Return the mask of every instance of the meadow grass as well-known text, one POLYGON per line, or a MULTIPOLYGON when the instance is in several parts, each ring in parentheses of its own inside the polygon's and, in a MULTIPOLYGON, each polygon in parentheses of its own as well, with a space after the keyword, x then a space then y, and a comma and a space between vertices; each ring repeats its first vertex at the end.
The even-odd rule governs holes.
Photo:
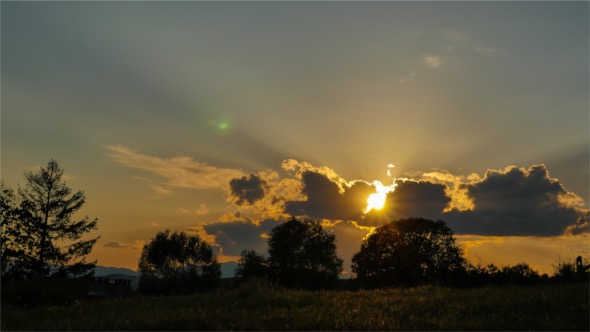
POLYGON ((378 290, 340 291, 298 291, 252 283, 235 288, 187 296, 150 297, 138 296, 133 298, 92 301, 83 301, 79 304, 39 306, 27 309, 3 303, 1 315, 1 331, 16 330, 258 330, 582 330, 589 331, 589 284, 554 284, 527 286, 502 286, 467 289, 455 289, 432 286, 378 290))

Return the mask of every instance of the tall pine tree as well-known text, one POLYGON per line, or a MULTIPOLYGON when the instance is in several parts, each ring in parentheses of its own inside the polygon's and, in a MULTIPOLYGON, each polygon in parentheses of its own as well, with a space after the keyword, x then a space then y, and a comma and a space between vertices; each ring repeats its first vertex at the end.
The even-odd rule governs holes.
POLYGON ((25 177, 27 182, 24 188, 19 188, 20 204, 20 213, 19 217, 21 225, 25 230, 26 238, 20 242, 21 248, 20 252, 28 258, 23 260, 28 262, 29 276, 48 276, 77 277, 91 275, 97 262, 87 262, 85 258, 91 251, 98 238, 82 239, 83 235, 92 230, 96 229, 97 219, 90 220, 87 216, 79 220, 72 220, 72 215, 82 207, 85 202, 85 197, 83 191, 72 192, 63 179, 64 170, 60 167, 57 161, 53 159, 48 162, 46 169, 42 168, 37 172, 25 171, 25 177))

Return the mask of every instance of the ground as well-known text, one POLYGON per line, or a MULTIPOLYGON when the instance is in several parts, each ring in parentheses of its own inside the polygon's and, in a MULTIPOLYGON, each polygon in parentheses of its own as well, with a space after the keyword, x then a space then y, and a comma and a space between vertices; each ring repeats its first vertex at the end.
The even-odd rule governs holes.
POLYGON ((138 296, 130 298, 99 300, 85 300, 67 305, 43 305, 32 308, 24 308, 2 303, 1 331, 16 330, 584 330, 589 331, 589 283, 565 284, 547 284, 528 286, 501 286, 466 289, 456 289, 433 286, 380 290, 338 291, 297 291, 252 283, 233 288, 187 296, 152 297, 138 296))

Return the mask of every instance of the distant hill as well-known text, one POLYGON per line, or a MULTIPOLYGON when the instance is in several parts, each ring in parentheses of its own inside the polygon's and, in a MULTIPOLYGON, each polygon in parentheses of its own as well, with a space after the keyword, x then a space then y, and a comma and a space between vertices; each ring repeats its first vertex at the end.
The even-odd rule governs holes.
MULTIPOLYGON (((125 268, 113 267, 96 266, 94 276, 97 277, 101 277, 114 278, 134 280, 133 278, 122 278, 125 277, 140 277, 140 272, 125 268)), ((226 262, 220 264, 221 268, 222 278, 233 278, 235 270, 238 265, 236 262, 226 262)))

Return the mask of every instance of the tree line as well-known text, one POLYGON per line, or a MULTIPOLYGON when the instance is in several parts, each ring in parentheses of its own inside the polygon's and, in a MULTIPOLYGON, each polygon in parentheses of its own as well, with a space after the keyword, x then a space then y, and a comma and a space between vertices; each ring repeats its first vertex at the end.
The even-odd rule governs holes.
MULTIPOLYGON (((441 220, 436 221, 420 218, 401 219, 382 225, 365 238, 359 250, 352 258, 353 278, 345 281, 339 278, 343 262, 336 254, 336 236, 325 231, 317 221, 292 218, 271 230, 267 243, 268 256, 250 249, 242 251, 235 273, 235 281, 240 282, 255 280, 299 289, 321 289, 342 287, 343 283, 349 288, 372 288, 434 284, 461 287, 508 283, 532 283, 548 279, 547 275, 541 276, 526 263, 500 267, 491 264, 486 266, 470 264, 455 240, 453 231, 441 220)), ((82 239, 84 234, 96 229, 97 219, 72 220, 72 214, 81 208, 85 201, 84 193, 80 191, 73 193, 63 180, 64 171, 54 159, 37 172, 25 172, 26 184, 15 191, 0 183, 2 283, 41 277, 58 277, 75 278, 92 276, 97 261, 87 262, 86 258, 98 238, 82 239)), ((184 294, 217 288, 221 281, 220 266, 211 246, 196 235, 166 230, 158 233, 143 247, 138 264, 140 272, 140 291, 149 294, 184 294)), ((588 267, 579 260, 574 264, 566 261, 557 262, 552 280, 588 280, 588 267)))
MULTIPOLYGON (((359 251, 352 258, 353 279, 339 279, 343 261, 336 254, 335 235, 325 231, 317 221, 292 218, 272 229, 268 241, 268 257, 251 249, 242 251, 235 273, 235 282, 240 283, 254 280, 293 288, 313 290, 318 289, 343 289, 402 287, 431 284, 455 287, 471 287, 495 284, 532 284, 544 281, 588 281, 588 265, 576 265, 563 261, 557 263, 553 277, 541 275, 524 262, 512 266, 474 265, 467 261, 461 249, 456 243, 451 229, 441 220, 436 221, 420 218, 412 218, 393 221, 379 227, 363 241, 359 251)), ((219 285, 221 272, 211 248, 196 235, 190 235, 183 232, 171 232, 167 230, 159 233, 144 247, 139 264, 141 272, 140 291, 147 293, 164 294, 179 294, 184 290, 211 289, 219 285), (187 261, 182 252, 201 253, 198 259, 191 260, 201 267, 199 271, 185 268, 187 261), (177 266, 174 273, 167 272, 171 266, 177 266)))

